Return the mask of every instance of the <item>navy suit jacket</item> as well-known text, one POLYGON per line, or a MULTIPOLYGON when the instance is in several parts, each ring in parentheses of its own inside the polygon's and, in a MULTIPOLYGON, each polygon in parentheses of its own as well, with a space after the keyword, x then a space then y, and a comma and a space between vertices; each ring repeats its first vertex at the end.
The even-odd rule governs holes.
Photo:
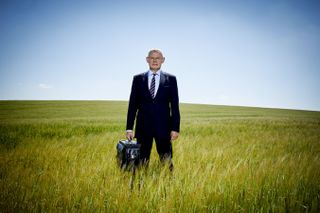
POLYGON ((180 122, 179 101, 176 77, 162 71, 161 70, 159 86, 155 98, 152 98, 148 87, 148 72, 140 74, 134 76, 131 91, 128 108, 126 129, 132 130, 136 118, 135 135, 136 138, 151 137, 160 137, 166 139, 170 139, 170 132, 173 131, 180 132, 180 122))

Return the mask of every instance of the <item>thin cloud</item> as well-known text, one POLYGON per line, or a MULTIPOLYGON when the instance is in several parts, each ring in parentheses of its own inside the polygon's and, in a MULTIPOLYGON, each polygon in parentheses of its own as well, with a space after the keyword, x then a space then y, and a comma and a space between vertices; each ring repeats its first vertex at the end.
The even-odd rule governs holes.
POLYGON ((37 86, 39 86, 39 88, 44 89, 51 89, 54 87, 52 85, 44 84, 45 83, 41 83, 37 86))

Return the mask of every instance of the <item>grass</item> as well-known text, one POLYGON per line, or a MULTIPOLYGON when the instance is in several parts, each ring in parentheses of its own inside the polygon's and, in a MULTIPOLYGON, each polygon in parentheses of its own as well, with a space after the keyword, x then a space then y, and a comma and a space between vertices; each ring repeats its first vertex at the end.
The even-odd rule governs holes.
POLYGON ((181 104, 181 136, 173 143, 175 172, 171 175, 167 168, 159 165, 155 149, 153 149, 149 170, 139 170, 134 179, 130 173, 123 173, 118 169, 115 158, 117 141, 124 137, 127 102, 97 101, 0 101, 0 212, 34 211, 59 212, 187 212, 320 212, 320 112, 277 109, 181 104))

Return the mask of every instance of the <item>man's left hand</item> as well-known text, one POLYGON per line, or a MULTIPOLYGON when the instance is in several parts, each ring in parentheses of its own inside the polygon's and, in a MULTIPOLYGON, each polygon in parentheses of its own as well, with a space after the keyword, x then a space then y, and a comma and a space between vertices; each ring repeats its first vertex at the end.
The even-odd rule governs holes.
POLYGON ((170 136, 171 134, 171 141, 176 140, 178 138, 179 134, 179 132, 173 131, 172 130, 170 136))

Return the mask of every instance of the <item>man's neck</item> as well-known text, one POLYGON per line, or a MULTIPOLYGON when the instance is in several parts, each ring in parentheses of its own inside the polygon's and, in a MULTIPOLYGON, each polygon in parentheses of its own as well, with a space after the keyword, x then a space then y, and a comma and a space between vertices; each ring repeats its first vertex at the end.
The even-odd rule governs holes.
POLYGON ((155 70, 150 69, 151 72, 155 73, 159 71, 161 69, 155 70))

